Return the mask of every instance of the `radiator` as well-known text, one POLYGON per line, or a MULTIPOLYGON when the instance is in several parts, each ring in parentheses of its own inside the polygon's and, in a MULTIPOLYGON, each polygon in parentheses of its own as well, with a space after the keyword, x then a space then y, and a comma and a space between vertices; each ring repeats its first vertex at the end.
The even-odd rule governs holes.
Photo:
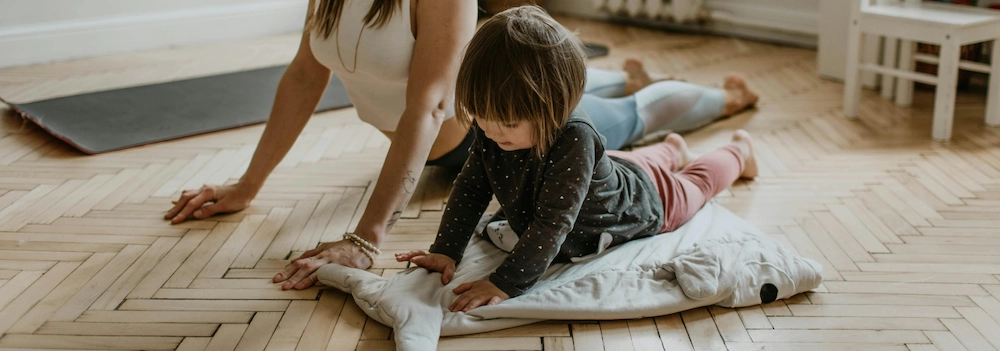
POLYGON ((623 15, 635 18, 641 18, 653 20, 657 20, 670 21, 678 23, 687 23, 694 22, 708 18, 709 14, 704 8, 704 0, 592 0, 595 8, 617 15, 623 15))

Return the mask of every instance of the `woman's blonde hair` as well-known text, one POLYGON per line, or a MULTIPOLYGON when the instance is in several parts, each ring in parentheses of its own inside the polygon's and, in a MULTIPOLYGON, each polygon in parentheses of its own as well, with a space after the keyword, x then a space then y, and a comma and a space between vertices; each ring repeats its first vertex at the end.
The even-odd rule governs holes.
MULTIPOLYGON (((323 38, 328 38, 338 25, 344 6, 347 0, 318 0, 319 4, 314 11, 311 11, 306 23, 306 32, 318 31, 317 33, 322 35, 323 38)), ((365 25, 377 28, 385 25, 391 18, 396 9, 401 7, 401 0, 374 0, 371 7, 365 17, 364 20, 365 25)))
POLYGON ((510 9, 497 14, 483 24, 471 41, 458 74, 455 99, 457 119, 467 125, 471 125, 474 119, 505 124, 532 122, 536 130, 536 155, 541 158, 551 147, 568 118, 581 99, 586 81, 586 64, 582 45, 578 38, 536 6, 523 6, 510 9))

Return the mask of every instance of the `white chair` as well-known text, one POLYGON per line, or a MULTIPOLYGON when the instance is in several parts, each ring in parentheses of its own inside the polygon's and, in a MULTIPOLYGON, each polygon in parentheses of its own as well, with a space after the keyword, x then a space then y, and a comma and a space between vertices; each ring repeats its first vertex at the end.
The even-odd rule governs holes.
POLYGON ((986 72, 990 73, 986 115, 986 124, 990 126, 1000 126, 1000 40, 1000 12, 967 6, 936 3, 922 3, 918 0, 854 0, 849 26, 844 99, 844 115, 849 118, 858 117, 861 92, 860 71, 865 70, 883 75, 883 96, 891 97, 893 88, 892 78, 896 76, 895 93, 896 104, 909 105, 912 98, 913 81, 936 85, 932 133, 933 140, 944 141, 951 139, 958 72, 960 68, 986 72), (886 40, 885 65, 861 62, 863 35, 885 36, 886 40), (960 60, 960 46, 993 40, 992 55, 993 64, 989 66, 960 60), (914 55, 915 42, 941 45, 939 58, 914 55), (938 63, 937 76, 912 71, 914 59, 938 63), (899 63, 897 68, 895 44, 900 39, 899 63))

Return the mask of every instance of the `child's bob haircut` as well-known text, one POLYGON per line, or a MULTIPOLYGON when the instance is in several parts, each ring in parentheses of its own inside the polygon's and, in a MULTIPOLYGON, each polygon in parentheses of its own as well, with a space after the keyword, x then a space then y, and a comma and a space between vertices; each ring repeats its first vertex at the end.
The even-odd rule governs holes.
POLYGON ((457 119, 465 125, 471 125, 474 119, 505 124, 532 122, 536 131, 535 143, 536 155, 540 158, 548 152, 572 111, 578 104, 584 91, 586 80, 586 64, 582 45, 578 38, 536 6, 522 6, 503 11, 485 22, 472 39, 458 73, 455 99, 457 119))

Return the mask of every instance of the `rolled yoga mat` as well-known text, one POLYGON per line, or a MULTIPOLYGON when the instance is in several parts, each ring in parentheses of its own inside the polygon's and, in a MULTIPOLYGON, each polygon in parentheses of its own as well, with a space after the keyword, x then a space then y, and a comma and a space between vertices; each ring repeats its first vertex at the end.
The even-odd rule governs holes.
MULTIPOLYGON (((97 154, 136 146, 265 122, 269 115, 279 80, 287 66, 278 66, 253 70, 121 89, 90 93, 26 103, 7 103, 17 112, 53 135, 87 154, 97 154)), ((321 111, 351 106, 346 90, 337 77, 333 76, 317 108, 321 111)))

